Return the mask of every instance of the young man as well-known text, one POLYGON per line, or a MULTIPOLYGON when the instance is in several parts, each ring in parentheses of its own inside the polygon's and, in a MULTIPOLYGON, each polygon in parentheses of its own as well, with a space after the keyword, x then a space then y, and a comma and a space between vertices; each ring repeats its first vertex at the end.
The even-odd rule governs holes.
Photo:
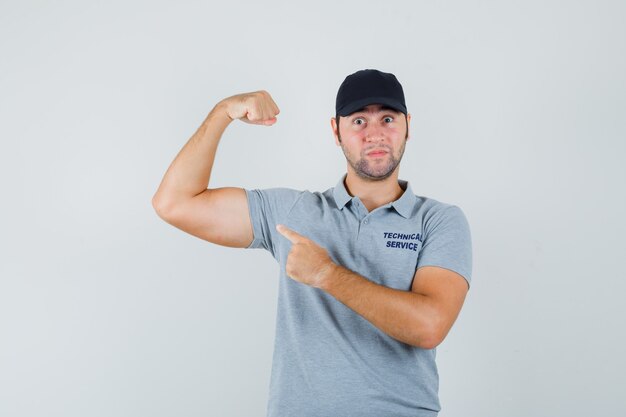
POLYGON ((207 189, 217 146, 225 127, 236 118, 248 123, 271 125, 276 122, 279 108, 266 91, 235 95, 219 102, 169 167, 152 202, 157 212, 167 222, 202 239, 224 246, 267 249, 280 264, 277 324, 267 416, 433 417, 440 411, 435 350, 447 335, 462 307, 471 280, 472 258, 470 227, 460 207, 414 194, 408 182, 398 179, 400 162, 407 142, 410 119, 400 83, 393 74, 367 69, 348 75, 340 87, 336 99, 336 117, 330 120, 336 144, 341 147, 347 161, 347 171, 335 186, 323 192, 301 191, 289 188, 245 189, 233 187, 207 189))

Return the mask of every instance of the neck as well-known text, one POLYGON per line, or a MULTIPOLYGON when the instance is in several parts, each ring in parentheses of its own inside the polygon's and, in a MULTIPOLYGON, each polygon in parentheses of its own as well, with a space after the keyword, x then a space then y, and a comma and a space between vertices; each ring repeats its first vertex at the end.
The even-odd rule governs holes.
POLYGON ((397 169, 387 178, 383 180, 370 180, 359 177, 348 165, 348 170, 346 178, 344 182, 348 193, 352 196, 358 196, 361 201, 370 212, 379 207, 394 201, 401 197, 404 191, 398 183, 399 168, 397 169))

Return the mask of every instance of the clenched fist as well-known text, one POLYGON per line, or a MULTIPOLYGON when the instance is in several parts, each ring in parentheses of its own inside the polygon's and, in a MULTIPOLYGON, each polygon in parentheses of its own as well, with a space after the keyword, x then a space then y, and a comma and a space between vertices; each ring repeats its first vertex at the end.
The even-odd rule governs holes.
POLYGON ((276 116, 280 111, 278 107, 268 92, 264 90, 259 91, 235 95, 222 100, 221 104, 228 115, 232 120, 239 119, 247 123, 266 125, 272 125, 277 121, 276 116))

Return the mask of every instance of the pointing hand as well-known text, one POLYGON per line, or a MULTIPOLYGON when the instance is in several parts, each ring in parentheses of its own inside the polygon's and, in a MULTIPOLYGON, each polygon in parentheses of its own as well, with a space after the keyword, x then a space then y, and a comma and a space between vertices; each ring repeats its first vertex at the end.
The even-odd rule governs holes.
POLYGON ((286 263, 286 272, 288 276, 297 281, 317 288, 321 288, 325 279, 329 276, 336 264, 331 259, 325 249, 313 241, 280 224, 275 227, 281 234, 291 241, 292 245, 286 263))

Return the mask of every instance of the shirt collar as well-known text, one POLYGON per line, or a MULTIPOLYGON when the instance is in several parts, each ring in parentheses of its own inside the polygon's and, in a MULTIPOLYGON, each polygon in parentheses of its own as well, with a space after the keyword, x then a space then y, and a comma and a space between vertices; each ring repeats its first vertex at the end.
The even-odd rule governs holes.
MULTIPOLYGON (((405 190, 401 197, 390 204, 403 217, 408 218, 410 215, 415 202, 416 197, 414 194, 408 181, 398 179, 398 182, 401 188, 405 190)), ((333 194, 337 207, 341 210, 350 201, 355 197, 350 196, 346 190, 344 181, 347 176, 346 172, 339 180, 333 190, 333 194)))

